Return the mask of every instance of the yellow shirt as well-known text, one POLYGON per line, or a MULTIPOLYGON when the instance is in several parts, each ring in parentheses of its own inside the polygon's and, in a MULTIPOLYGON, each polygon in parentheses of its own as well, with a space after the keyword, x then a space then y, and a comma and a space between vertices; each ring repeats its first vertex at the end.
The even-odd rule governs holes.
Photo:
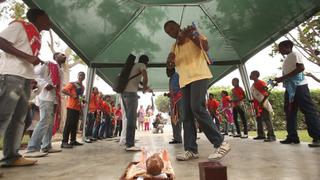
MULTIPOLYGON (((187 38, 185 43, 182 45, 177 45, 173 44, 171 52, 175 53, 175 59, 176 69, 179 75, 179 80, 180 88, 182 88, 187 85, 195 81, 199 80, 212 78, 212 74, 208 66, 206 58, 207 58, 206 53, 195 44, 191 40, 187 38)), ((206 40, 206 39, 203 35, 199 36, 204 40, 206 40)))

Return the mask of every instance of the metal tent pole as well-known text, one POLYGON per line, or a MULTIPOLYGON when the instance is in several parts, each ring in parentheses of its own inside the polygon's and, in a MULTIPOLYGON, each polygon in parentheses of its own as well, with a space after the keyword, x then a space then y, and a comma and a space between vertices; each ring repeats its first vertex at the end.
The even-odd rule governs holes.
POLYGON ((82 133, 83 135, 82 137, 84 140, 85 136, 85 129, 86 125, 87 117, 89 106, 90 99, 93 85, 94 79, 96 72, 96 68, 88 67, 87 74, 87 76, 86 91, 85 98, 86 102, 84 106, 83 113, 83 129, 82 133))
MULTIPOLYGON (((249 78, 245 64, 242 64, 242 63, 238 65, 239 71, 241 76, 242 82, 243 82, 247 97, 248 100, 252 100, 253 98, 252 94, 250 90, 250 87, 249 78)), ((253 119, 254 127, 257 128, 256 117, 255 115, 252 116, 253 119)), ((255 113, 254 108, 252 103, 249 104, 251 105, 249 105, 252 110, 252 111, 254 115, 255 113)), ((249 124, 249 118, 247 120, 248 122, 247 123, 249 124)))
POLYGON ((250 100, 252 99, 252 95, 250 91, 250 87, 249 78, 245 65, 241 63, 241 64, 238 65, 239 70, 243 84, 244 84, 245 91, 248 97, 246 97, 250 100))

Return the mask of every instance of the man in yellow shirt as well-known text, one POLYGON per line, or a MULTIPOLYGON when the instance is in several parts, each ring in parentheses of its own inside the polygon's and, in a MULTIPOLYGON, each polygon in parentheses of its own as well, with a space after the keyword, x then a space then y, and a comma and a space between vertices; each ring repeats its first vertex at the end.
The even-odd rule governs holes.
POLYGON ((169 69, 175 67, 180 77, 179 83, 183 93, 182 105, 183 111, 184 144, 185 153, 176 156, 177 160, 184 161, 199 158, 198 149, 196 142, 196 129, 194 121, 196 118, 202 129, 208 139, 214 146, 218 150, 207 158, 210 160, 218 160, 225 156, 231 149, 228 143, 224 142, 224 138, 217 129, 210 115, 206 109, 206 98, 205 98, 208 86, 208 80, 213 77, 208 66, 208 57, 206 53, 209 49, 206 37, 198 33, 195 27, 189 26, 181 31, 180 25, 174 21, 169 21, 165 23, 164 28, 165 32, 172 38, 176 39, 176 42, 173 46, 167 60, 167 66, 169 69))

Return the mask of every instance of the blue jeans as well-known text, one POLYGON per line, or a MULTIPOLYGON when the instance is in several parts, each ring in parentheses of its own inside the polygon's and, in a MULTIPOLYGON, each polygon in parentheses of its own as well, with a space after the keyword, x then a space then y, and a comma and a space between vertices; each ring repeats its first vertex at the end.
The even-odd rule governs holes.
POLYGON ((126 145, 127 147, 131 147, 134 146, 135 133, 136 127, 137 114, 138 100, 138 96, 136 92, 123 92, 121 95, 122 97, 125 110, 127 119, 126 138, 126 145))
POLYGON ((40 100, 39 103, 40 119, 35 128, 31 138, 28 144, 28 149, 27 147, 28 152, 40 151, 40 149, 47 151, 48 150, 52 148, 51 142, 52 136, 52 132, 54 120, 54 102, 52 101, 44 101, 40 100))
POLYGON ((28 111, 28 103, 30 96, 30 80, 26 79, 22 77, 11 75, 0 75, 0 133, 3 138, 3 157, 2 161, 6 164, 11 164, 22 156, 18 152, 19 150, 24 129, 26 116, 28 111))
POLYGON ((290 139, 296 139, 298 138, 297 127, 297 116, 298 108, 300 108, 301 112, 304 114, 308 132, 309 136, 313 138, 315 140, 320 140, 320 118, 319 113, 316 109, 314 105, 310 96, 310 92, 308 86, 309 85, 303 85, 297 87, 293 103, 289 103, 287 90, 285 93, 285 98, 284 109, 286 116, 286 123, 288 135, 287 138, 290 139))
POLYGON ((183 113, 182 118, 183 116, 184 141, 184 147, 185 151, 190 151, 194 153, 198 153, 198 147, 196 141, 197 136, 197 132, 195 122, 197 120, 208 140, 216 147, 220 147, 224 139, 223 135, 221 135, 213 121, 209 113, 206 108, 206 101, 205 97, 206 95, 208 84, 208 79, 195 81, 189 84, 182 88, 183 96, 182 101, 183 113))

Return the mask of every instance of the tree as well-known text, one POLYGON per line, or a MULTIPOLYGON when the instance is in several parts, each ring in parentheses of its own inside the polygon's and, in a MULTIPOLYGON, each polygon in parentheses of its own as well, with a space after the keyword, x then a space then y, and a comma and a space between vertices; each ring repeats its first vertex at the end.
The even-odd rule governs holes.
MULTIPOLYGON (((319 12, 307 20, 285 35, 283 36, 287 39, 293 41, 299 52, 309 61, 316 65, 320 66, 320 48, 319 50, 320 44, 320 12, 319 12), (293 34, 296 32, 297 36, 293 34)), ((273 57, 275 55, 278 53, 278 44, 274 43, 272 47, 272 51, 269 55, 273 57)), ((316 77, 311 73, 309 72, 305 74, 311 77, 316 77)))
POLYGON ((158 111, 162 112, 164 113, 169 112, 169 98, 165 96, 161 95, 157 97, 155 101, 156 106, 158 111))

